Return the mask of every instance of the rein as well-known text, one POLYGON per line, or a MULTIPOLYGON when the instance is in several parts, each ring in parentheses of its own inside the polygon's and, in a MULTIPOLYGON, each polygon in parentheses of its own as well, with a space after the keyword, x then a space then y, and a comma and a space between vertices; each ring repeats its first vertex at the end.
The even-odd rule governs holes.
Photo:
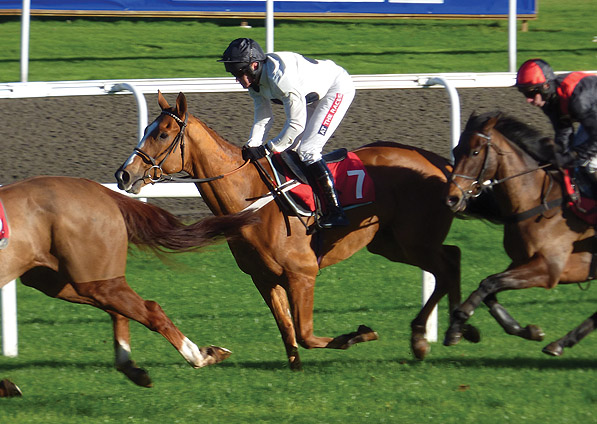
MULTIPOLYGON (((463 194, 465 201, 473 197, 478 197, 483 190, 492 188, 509 180, 549 167, 552 164, 544 164, 532 169, 526 170, 517 174, 511 175, 498 180, 494 179, 488 179, 480 182, 481 178, 486 171, 489 155, 489 147, 494 148, 499 155, 501 153, 494 143, 491 142, 491 136, 478 132, 473 133, 487 141, 480 147, 487 146, 487 152, 481 170, 477 178, 459 174, 452 174, 451 181, 463 194), (454 181, 452 177, 459 177, 464 179, 473 181, 470 189, 465 190, 454 181), (477 187, 482 187, 477 191, 477 187)), ((546 202, 542 201, 541 204, 529 210, 507 217, 507 222, 520 222, 534 216, 563 205, 565 201, 563 197, 546 202)), ((550 184, 549 193, 553 184, 550 184)))
POLYGON ((250 161, 245 161, 241 166, 229 172, 217 176, 205 178, 177 177, 165 174, 161 166, 180 143, 181 157, 181 172, 185 172, 184 167, 185 142, 184 137, 188 119, 188 112, 184 121, 174 114, 163 109, 160 115, 167 115, 173 118, 180 126, 180 130, 170 145, 166 150, 163 159, 157 164, 157 160, 136 146, 133 153, 137 155, 147 164, 152 166, 145 171, 143 180, 148 180, 152 184, 163 182, 188 182, 203 183, 221 179, 241 169, 247 165, 250 161))

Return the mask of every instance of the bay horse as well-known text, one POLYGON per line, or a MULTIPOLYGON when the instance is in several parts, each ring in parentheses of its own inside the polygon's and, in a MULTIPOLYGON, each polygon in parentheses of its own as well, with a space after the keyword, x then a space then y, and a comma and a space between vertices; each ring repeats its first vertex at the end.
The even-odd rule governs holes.
POLYGON ((10 236, 7 247, 0 251, 0 287, 19 277, 23 284, 37 289, 49 296, 71 302, 91 305, 106 311, 112 319, 114 336, 115 366, 137 385, 148 387, 152 385, 148 372, 136 366, 131 358, 129 318, 164 336, 177 350, 189 364, 196 368, 220 362, 231 354, 227 349, 215 346, 198 347, 177 328, 156 302, 143 299, 129 287, 125 278, 125 270, 129 243, 161 253, 189 251, 216 241, 216 236, 226 233, 231 235, 243 225, 249 225, 255 218, 246 214, 223 217, 212 217, 186 226, 172 214, 154 205, 137 201, 86 179, 63 177, 35 177, 0 187, 0 199, 10 226, 10 236))
MULTIPOLYGON (((364 164, 375 185, 375 202, 347 211, 351 226, 308 234, 302 221, 294 216, 285 216, 274 201, 257 210, 260 220, 256 226, 242 228, 241 237, 228 243, 239 268, 250 276, 274 316, 284 344, 291 370, 301 369, 298 345, 308 349, 317 348, 346 349, 355 343, 378 339, 377 332, 362 325, 357 331, 334 337, 323 337, 314 335, 313 313, 315 280, 319 270, 348 258, 363 247, 392 261, 414 265, 433 274, 436 280, 435 290, 412 322, 411 346, 415 357, 423 359, 430 349, 425 336, 425 326, 431 311, 443 296, 448 295, 450 311, 460 304, 460 251, 458 247, 443 244, 454 216, 443 201, 450 168, 449 162, 437 155, 417 148, 391 143, 378 143, 354 151, 364 164)), ((196 182, 200 194, 211 211, 218 216, 242 211, 269 191, 255 167, 243 161, 240 148, 227 141, 203 122, 189 113, 185 95, 179 92, 175 106, 170 106, 162 94, 158 91, 158 103, 163 111, 147 128, 144 136, 132 154, 116 172, 118 187, 132 193, 138 193, 144 185, 154 182, 163 176, 183 171, 201 182, 196 182)), ((270 166, 264 158, 258 164, 271 171, 270 166)))
MULTIPOLYGON (((532 128, 510 117, 494 112, 470 117, 454 151, 455 165, 446 202, 454 212, 463 211, 468 203, 481 193, 491 188, 504 226, 504 249, 512 261, 507 269, 484 279, 479 286, 453 313, 453 319, 444 339, 444 345, 452 345, 461 341, 461 328, 482 301, 487 305, 491 314, 508 334, 531 340, 543 341, 544 332, 536 325, 521 326, 497 300, 497 292, 537 287, 550 289, 559 284, 578 283, 593 279, 595 275, 591 268, 595 247, 595 228, 580 218, 565 206, 567 192, 562 189, 562 174, 548 163, 554 152, 554 142, 544 137, 532 128)), ((565 347, 571 347, 594 329, 597 321, 596 313, 567 335, 545 347, 542 352, 559 357, 565 347)))

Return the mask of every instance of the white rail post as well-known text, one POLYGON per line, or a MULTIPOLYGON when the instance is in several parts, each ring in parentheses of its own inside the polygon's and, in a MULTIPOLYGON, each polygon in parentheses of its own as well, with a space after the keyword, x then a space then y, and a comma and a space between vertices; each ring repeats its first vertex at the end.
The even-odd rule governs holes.
POLYGON ((266 0, 266 53, 272 53, 274 50, 274 0, 266 0))
MULTIPOLYGON (((460 105, 458 93, 454 87, 443 77, 434 77, 426 80, 420 80, 418 84, 426 86, 441 85, 445 87, 449 95, 451 106, 451 150, 457 145, 460 135, 460 105)), ((438 338, 438 309, 437 304, 429 316, 426 329, 426 334, 428 342, 437 342, 438 338)), ((423 271, 422 280, 422 303, 425 304, 435 289, 435 277, 429 272, 423 271)))
POLYGON ((141 92, 133 85, 128 83, 118 83, 113 85, 109 91, 111 93, 122 91, 128 91, 132 92, 135 97, 138 109, 138 142, 142 139, 144 135, 145 129, 147 126, 148 119, 147 104, 145 98, 141 92))
POLYGON ((508 17, 509 27, 509 72, 516 72, 516 65, 517 43, 517 4, 516 0, 509 0, 509 13, 508 17))
POLYGON ((16 282, 14 280, 2 287, 0 294, 1 299, 2 317, 2 352, 4 356, 15 357, 18 355, 18 343, 17 320, 16 282))
POLYGON ((21 68, 21 82, 28 82, 29 49, 30 27, 30 0, 23 0, 22 2, 21 45, 21 60, 20 64, 21 68))

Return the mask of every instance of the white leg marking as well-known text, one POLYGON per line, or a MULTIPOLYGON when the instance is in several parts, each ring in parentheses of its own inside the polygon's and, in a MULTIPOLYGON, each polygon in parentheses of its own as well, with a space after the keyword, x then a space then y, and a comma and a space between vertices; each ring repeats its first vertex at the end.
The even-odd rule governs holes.
POLYGON ((118 340, 118 344, 115 350, 115 358, 116 366, 123 365, 127 363, 127 362, 131 360, 131 350, 130 345, 126 342, 122 340, 118 340))
POLYGON ((200 351, 197 345, 185 337, 180 352, 181 354, 193 367, 198 368, 208 365, 206 359, 200 351))

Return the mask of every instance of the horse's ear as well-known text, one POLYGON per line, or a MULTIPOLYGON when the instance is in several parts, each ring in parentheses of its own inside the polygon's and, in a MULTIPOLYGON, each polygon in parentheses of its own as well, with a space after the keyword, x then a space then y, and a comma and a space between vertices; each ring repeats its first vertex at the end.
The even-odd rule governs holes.
POLYGON ((498 113, 498 114, 491 117, 486 121, 483 128, 483 132, 486 134, 493 129, 501 117, 501 113, 498 113))
POLYGON ((176 101, 177 115, 182 119, 184 119, 187 113, 187 103, 185 95, 181 92, 180 91, 176 101))
POLYGON ((163 96, 160 90, 158 90, 158 103, 162 110, 169 109, 170 107, 168 103, 164 97, 163 96))

